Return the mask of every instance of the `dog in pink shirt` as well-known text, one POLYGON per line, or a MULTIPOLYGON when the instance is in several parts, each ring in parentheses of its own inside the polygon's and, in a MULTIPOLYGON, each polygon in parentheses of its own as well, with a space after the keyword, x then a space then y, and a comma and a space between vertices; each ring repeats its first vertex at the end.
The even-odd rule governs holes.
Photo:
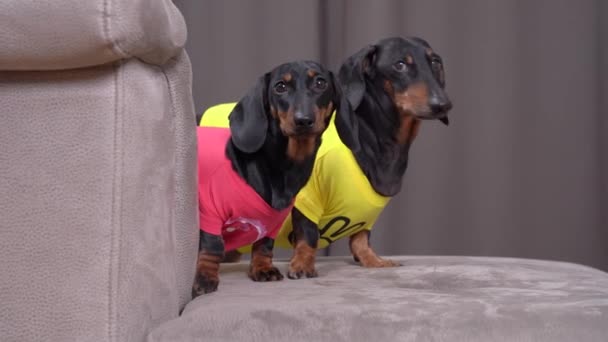
MULTIPOLYGON (((233 108, 229 116, 229 128, 213 127, 198 127, 198 141, 200 240, 196 274, 192 292, 193 297, 217 290, 219 282, 219 265, 226 251, 253 244, 251 260, 248 275, 253 281, 274 281, 283 279, 283 275, 272 263, 272 250, 275 237, 292 208, 295 196, 309 179, 321 138, 335 110, 337 114, 335 120, 336 126, 344 143, 353 149, 357 149, 357 139, 348 103, 343 97, 333 74, 317 62, 299 61, 282 64, 258 79, 256 83, 233 108)), ((214 108, 210 108, 204 115, 212 115, 214 108)))

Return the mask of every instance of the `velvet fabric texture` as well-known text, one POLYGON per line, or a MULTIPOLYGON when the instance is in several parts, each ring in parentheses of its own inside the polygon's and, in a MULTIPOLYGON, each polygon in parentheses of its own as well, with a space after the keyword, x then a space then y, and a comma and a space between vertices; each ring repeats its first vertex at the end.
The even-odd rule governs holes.
POLYGON ((182 54, 161 67, 144 64, 134 59, 92 68, 64 71, 30 72, 0 72, 0 102, 2 106, 2 124, 0 128, 0 192, 3 198, 0 213, 0 341, 71 341, 141 340, 149 329, 166 320, 177 317, 180 309, 189 299, 196 259, 198 224, 196 200, 196 143, 193 108, 190 92, 190 65, 186 55, 182 54))
MULTIPOLYGON (((397 257, 403 267, 379 269, 363 269, 347 258, 320 258, 317 264, 319 278, 265 283, 254 283, 245 276, 247 263, 222 265, 222 280, 218 292, 199 297, 187 305, 181 317, 161 325, 149 335, 148 341, 388 341, 595 341, 605 341, 608 336, 608 274, 585 266, 560 262, 520 259, 471 257, 397 257)), ((278 267, 285 271, 287 264, 279 261, 278 267)))
POLYGON ((0 2, 0 70, 51 70, 87 67, 135 57, 151 64, 164 64, 172 57, 179 54, 185 43, 187 35, 186 25, 182 16, 170 0, 73 0, 51 1, 21 0, 5 0, 0 2))

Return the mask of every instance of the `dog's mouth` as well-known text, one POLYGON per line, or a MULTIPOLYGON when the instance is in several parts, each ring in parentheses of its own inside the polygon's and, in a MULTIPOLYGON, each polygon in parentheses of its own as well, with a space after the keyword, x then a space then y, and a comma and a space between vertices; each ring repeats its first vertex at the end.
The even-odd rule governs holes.
POLYGON ((422 115, 413 115, 415 118, 423 120, 440 120, 446 118, 447 118, 447 113, 439 113, 441 114, 422 115))
POLYGON ((448 111, 433 111, 429 108, 419 107, 414 108, 400 108, 401 115, 409 116, 421 120, 438 120, 447 125, 448 123, 448 111))
POLYGON ((407 114, 417 119, 424 120, 441 120, 447 118, 447 112, 433 113, 414 113, 408 110, 407 114))

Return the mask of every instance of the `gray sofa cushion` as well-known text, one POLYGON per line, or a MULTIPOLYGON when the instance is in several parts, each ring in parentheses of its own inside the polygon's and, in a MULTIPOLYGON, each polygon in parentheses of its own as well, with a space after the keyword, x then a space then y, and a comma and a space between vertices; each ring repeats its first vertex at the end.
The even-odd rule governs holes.
MULTIPOLYGON (((246 279, 246 263, 223 265, 219 292, 197 298, 187 305, 181 317, 158 327, 149 335, 149 341, 433 341, 608 341, 608 274, 585 266, 558 262, 519 259, 469 257, 399 257, 403 267, 386 269, 363 269, 346 258, 325 258, 318 262, 319 277, 315 279, 289 280, 273 283, 255 283, 246 279)), ((279 264, 280 269, 285 270, 285 262, 279 264)))

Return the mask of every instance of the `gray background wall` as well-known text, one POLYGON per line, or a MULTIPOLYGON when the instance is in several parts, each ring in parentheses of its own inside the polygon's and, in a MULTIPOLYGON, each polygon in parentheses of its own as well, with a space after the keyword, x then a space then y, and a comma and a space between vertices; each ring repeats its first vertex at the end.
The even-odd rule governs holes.
MULTIPOLYGON (((195 103, 199 112, 216 102, 237 101, 258 75, 283 62, 294 59, 316 59, 335 69, 344 58, 366 45, 390 35, 415 35, 425 38, 443 56, 446 66, 448 91, 455 105, 448 128, 433 122, 425 123, 412 151, 411 162, 402 191, 386 209, 374 230, 371 242, 381 254, 438 254, 506 256, 562 260, 581 263, 608 270, 608 61, 608 4, 603 0, 427 0, 423 1, 359 0, 257 1, 175 0, 186 17, 189 30, 188 51, 193 62, 195 103)), ((342 242, 331 247, 330 254, 347 254, 346 244, 342 242)))

